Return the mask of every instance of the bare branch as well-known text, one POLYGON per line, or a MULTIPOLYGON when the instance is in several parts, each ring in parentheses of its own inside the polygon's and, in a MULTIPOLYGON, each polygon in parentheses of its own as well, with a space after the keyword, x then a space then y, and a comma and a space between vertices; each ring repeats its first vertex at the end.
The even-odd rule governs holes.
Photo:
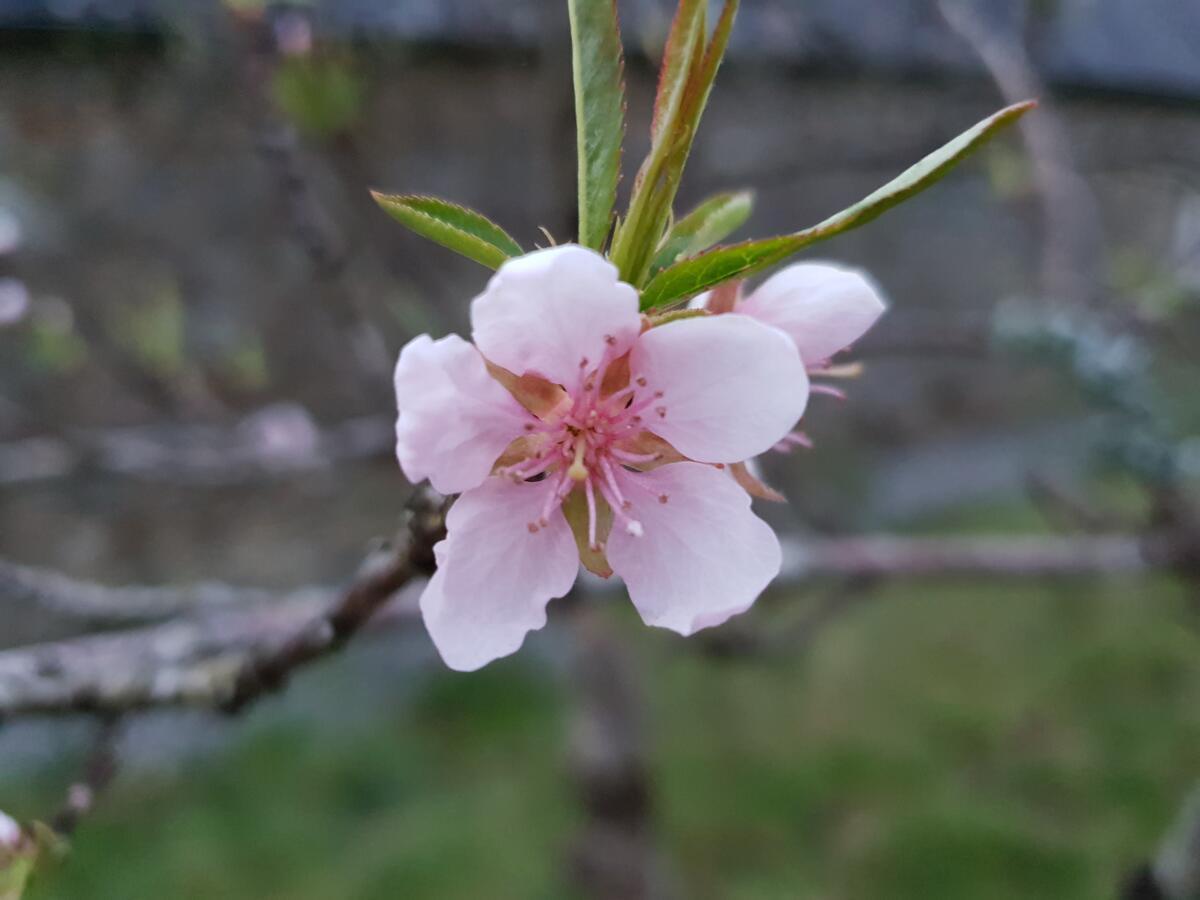
POLYGON ((149 586, 131 585, 112 587, 73 578, 55 571, 26 566, 0 558, 0 604, 14 608, 37 608, 60 617, 68 618, 86 630, 142 624, 179 617, 282 603, 296 606, 330 601, 336 593, 329 589, 309 587, 286 593, 213 582, 182 586, 149 586))
MULTIPOLYGON (((317 596, 113 634, 81 638, 0 652, 0 716, 81 712, 121 713, 160 706, 193 705, 237 712, 265 694, 283 687, 291 672, 339 649, 406 584, 434 569, 432 547, 445 531, 440 499, 420 492, 408 527, 393 547, 382 549, 368 561, 359 577, 330 605, 317 596)), ((395 610, 394 617, 413 620, 413 610, 395 610)))
MULTIPOLYGON (((331 606, 318 588, 300 592, 286 599, 120 633, 92 636, 0 652, 0 717, 22 714, 99 711, 120 712, 162 706, 197 705, 236 711, 264 693, 282 687, 291 671, 336 650, 370 619, 402 585, 433 570, 432 546, 443 534, 442 514, 426 500, 399 544, 378 554, 364 572, 331 606)), ((1019 578, 1134 576, 1177 565, 1171 543, 1119 535, 1034 537, 909 538, 888 536, 786 540, 782 582, 795 584, 817 578, 875 578, 996 577, 1019 578)), ((188 589, 167 589, 123 599, 122 589, 101 588, 65 579, 71 590, 84 593, 87 611, 98 596, 133 614, 144 597, 182 603, 188 589)), ((216 600, 268 599, 270 595, 211 586, 216 600)), ((394 609, 387 618, 414 622, 415 609, 394 609)))
POLYGON ((258 411, 231 428, 216 426, 148 426, 90 431, 78 429, 63 437, 41 437, 0 444, 0 485, 52 480, 90 471, 160 482, 211 485, 233 485, 325 469, 340 463, 381 457, 389 453, 394 443, 392 421, 382 416, 357 417, 320 430, 300 407, 283 405, 258 411))
POLYGON ((1062 537, 1042 536, 950 537, 917 538, 885 536, 810 540, 796 539, 785 541, 782 577, 793 580, 821 577, 993 577, 1028 578, 1138 575, 1170 564, 1165 547, 1158 542, 1125 535, 1095 535, 1062 537))

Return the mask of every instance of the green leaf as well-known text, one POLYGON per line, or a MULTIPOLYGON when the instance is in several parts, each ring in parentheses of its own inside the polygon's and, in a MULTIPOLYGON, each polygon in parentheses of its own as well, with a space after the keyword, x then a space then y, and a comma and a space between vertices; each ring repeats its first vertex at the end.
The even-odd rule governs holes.
POLYGON ((718 70, 727 48, 740 0, 725 0, 720 18, 706 46, 706 1, 682 0, 665 56, 656 107, 651 151, 639 172, 625 225, 614 240, 612 257, 626 281, 637 286, 643 285, 649 276, 655 253, 667 229, 673 204, 718 70))
POLYGON ((865 224, 891 208, 932 185, 999 131, 1036 106, 1036 101, 1026 101, 1001 110, 960 135, 863 200, 808 229, 789 235, 723 247, 674 265, 655 276, 642 293, 642 309, 657 308, 694 295, 728 279, 746 277, 779 262, 803 248, 865 224))
POLYGON ((681 260, 703 252, 727 237, 743 225, 752 211, 754 199, 753 191, 720 193, 705 201, 674 225, 659 251, 651 267, 651 273, 655 274, 681 260))
POLYGON ((437 198, 415 195, 389 195, 372 191, 373 198, 392 217, 418 234, 492 269, 497 268, 509 258, 524 254, 521 246, 500 227, 485 217, 469 209, 437 198))
POLYGON ((701 48, 706 30, 707 0, 680 0, 664 50, 659 76, 651 129, 652 141, 657 142, 665 121, 669 121, 677 111, 701 48))
POLYGON ((623 53, 615 0, 568 0, 573 46, 573 62, 579 167, 578 172, 580 243, 598 250, 602 248, 611 226, 620 175, 621 152, 625 128, 625 98, 623 74, 623 53))

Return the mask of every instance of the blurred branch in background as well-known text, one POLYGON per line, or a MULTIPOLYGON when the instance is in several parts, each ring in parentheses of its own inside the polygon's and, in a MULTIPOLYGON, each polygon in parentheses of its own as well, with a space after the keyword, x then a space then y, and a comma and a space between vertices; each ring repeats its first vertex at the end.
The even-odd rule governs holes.
MULTIPOLYGON (((99 597, 128 621, 157 608, 180 607, 191 598, 203 604, 193 615, 146 629, 83 637, 0 652, 0 717, 32 713, 117 712, 161 706, 194 705, 238 708, 282 682, 290 670, 337 648, 407 581, 432 570, 431 546, 440 536, 440 514, 425 510, 413 522, 423 522, 404 543, 383 553, 325 615, 326 595, 320 588, 303 589, 283 597, 270 592, 208 584, 190 588, 104 588, 39 570, 4 564, 8 594, 0 600, 36 601, 52 612, 75 612, 87 621, 98 616, 99 597), (228 610, 245 600, 252 608, 228 610)), ((987 578, 1094 578, 1141 575, 1170 569, 1176 562, 1168 553, 1171 542, 1116 535, 1087 535, 1070 537, 905 538, 901 537, 828 538, 786 542, 782 585, 802 585, 822 579, 987 578)), ((388 622, 412 622, 416 610, 395 610, 388 622)), ((811 639, 811 626, 802 639, 811 639)))
POLYGON ((119 763, 117 752, 122 723, 119 717, 105 717, 100 722, 93 746, 84 763, 80 777, 69 786, 63 805, 49 823, 57 836, 65 838, 73 834, 81 822, 92 810, 99 796, 109 785, 116 775, 119 763))
POLYGON ((667 875, 656 845, 651 768, 644 722, 645 711, 635 665, 607 624, 587 608, 574 610, 575 655, 572 684, 576 703, 570 743, 570 767, 585 820, 571 847, 571 871, 583 895, 594 900, 660 900, 674 895, 667 888, 667 875))
POLYGON ((362 416, 321 428, 301 406, 279 403, 253 412, 231 427, 189 424, 144 425, 117 429, 66 429, 57 435, 0 443, 0 485, 47 481, 87 473, 115 475, 151 481, 214 486, 259 482, 362 460, 390 457, 394 446, 394 424, 389 416, 362 416))
MULTIPOLYGON (((1103 246, 1095 200, 1073 161, 1067 130, 1022 43, 1013 35, 1006 38, 1004 29, 995 27, 982 16, 972 0, 937 0, 937 7, 948 25, 972 47, 1007 102, 1012 103, 1031 97, 1039 98, 1038 115, 1026 117, 1019 125, 1034 168, 1034 179, 1043 217, 1042 290, 1047 300, 1089 306, 1098 299, 1097 272, 1102 268, 1103 246)), ((1015 4, 1022 19, 1029 15, 1026 2, 1015 4)))

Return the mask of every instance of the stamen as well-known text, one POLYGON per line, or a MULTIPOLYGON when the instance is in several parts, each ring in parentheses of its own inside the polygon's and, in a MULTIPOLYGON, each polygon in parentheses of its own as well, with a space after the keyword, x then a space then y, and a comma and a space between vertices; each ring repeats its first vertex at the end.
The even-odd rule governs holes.
POLYGON ((810 437, 802 431, 796 431, 787 435, 774 445, 772 449, 777 452, 786 453, 790 452, 796 446, 800 446, 806 449, 812 449, 814 445, 810 437))
POLYGON ((628 502, 623 495, 615 477, 615 473, 609 461, 604 457, 600 457, 599 462, 606 483, 616 501, 615 505, 623 509, 628 507, 628 502))
POLYGON ((609 449, 609 454, 624 462, 632 464, 643 464, 659 460, 661 457, 661 453, 641 454, 635 454, 615 447, 609 449))
POLYGON ((599 486, 600 492, 612 509, 615 519, 622 523, 627 533, 636 537, 644 537, 644 528, 640 522, 630 517, 625 511, 629 505, 621 496, 614 482, 610 480, 600 482, 599 486))
POLYGON ((633 416, 651 406, 665 395, 659 390, 637 401, 623 412, 627 416, 633 416))
POLYGON ((571 483, 567 471, 563 471, 555 487, 547 498, 542 510, 539 522, 543 528, 549 525, 549 516, 561 505, 566 494, 569 490, 571 483))
POLYGON ((591 550, 596 551, 600 549, 596 539, 597 523, 597 513, 594 486, 590 477, 585 480, 584 485, 588 515, 588 545, 591 550))
POLYGON ((842 390, 836 387, 829 385, 815 383, 810 385, 810 393, 823 395, 832 397, 840 401, 845 401, 847 397, 846 393, 842 390))

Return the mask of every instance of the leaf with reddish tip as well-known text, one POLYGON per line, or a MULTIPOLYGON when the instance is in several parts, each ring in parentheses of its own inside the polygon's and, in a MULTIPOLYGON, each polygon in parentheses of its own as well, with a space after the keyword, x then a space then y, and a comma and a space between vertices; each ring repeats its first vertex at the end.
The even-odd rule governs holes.
POLYGON ((620 175, 621 154, 625 127, 625 96, 623 51, 615 0, 569 0, 568 5, 572 32, 575 102, 579 164, 578 173, 580 244, 598 250, 602 249, 611 226, 620 175))
POLYGON ((390 195, 372 191, 373 198, 392 217, 416 233, 492 269, 496 269, 508 259, 525 253, 520 245, 499 226, 477 212, 441 199, 418 195, 390 195))
POLYGON ((657 103, 651 150, 638 173, 626 221, 614 239, 612 257, 627 282, 639 287, 646 283, 658 247, 666 233, 674 201, 718 70, 727 48, 740 0, 726 0, 711 39, 707 39, 706 0, 682 0, 665 56, 657 103))
POLYGON ((681 101, 699 47, 702 43, 706 28, 707 0, 680 0, 663 53, 654 107, 651 131, 652 140, 657 141, 664 123, 681 101))
POLYGON ((811 228, 789 235, 719 248, 666 269, 653 278, 643 291, 641 308, 645 310, 667 305, 694 295, 732 278, 743 278, 778 263, 807 246, 861 226, 935 183, 997 133, 1036 106, 1036 101, 1027 101, 1004 109, 977 124, 919 162, 868 197, 811 228))

